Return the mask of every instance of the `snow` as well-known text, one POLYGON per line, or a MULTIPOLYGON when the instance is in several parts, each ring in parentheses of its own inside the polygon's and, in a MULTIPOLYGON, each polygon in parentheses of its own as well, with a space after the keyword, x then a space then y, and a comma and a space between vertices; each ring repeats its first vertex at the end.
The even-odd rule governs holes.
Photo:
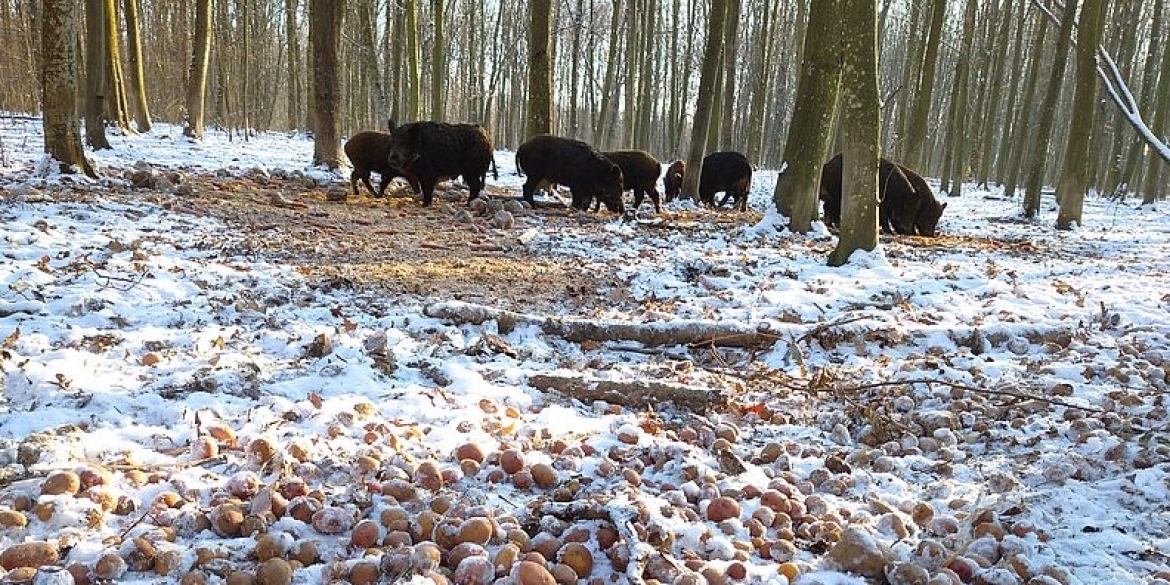
MULTIPOLYGON (((27 528, 0 529, 0 550, 19 542, 73 535, 78 541, 63 562, 91 564, 111 548, 103 539, 152 530, 138 512, 87 527, 85 499, 39 495, 39 481, 49 472, 94 463, 141 466, 168 475, 162 483, 116 487, 145 510, 162 491, 188 492, 204 511, 230 476, 249 468, 273 484, 281 471, 254 466, 240 449, 206 463, 191 446, 209 424, 222 421, 244 442, 265 436, 280 445, 303 441, 319 456, 292 466, 320 481, 337 502, 359 501, 363 478, 349 472, 354 457, 380 447, 388 465, 434 457, 446 471, 459 472, 449 453, 463 443, 530 445, 526 463, 553 463, 562 479, 589 479, 589 489, 614 496, 614 506, 647 505, 651 523, 673 533, 676 559, 688 550, 724 569, 747 534, 743 522, 725 526, 661 512, 671 500, 692 501, 701 517, 711 489, 738 491, 787 472, 807 484, 830 453, 868 454, 850 461, 852 485, 826 497, 889 546, 898 539, 882 529, 875 500, 906 514, 919 501, 960 526, 955 536, 915 527, 906 544, 928 539, 981 547, 1069 583, 1149 583, 1170 574, 1170 456, 1164 403, 1170 366, 1170 221, 1165 210, 1096 198, 1086 200, 1083 226, 1072 232, 1054 230, 1055 203, 1047 200, 1036 223, 1019 219, 1019 203, 992 189, 968 185, 942 216, 940 240, 883 237, 879 250, 857 253, 840 269, 825 266, 835 238, 819 224, 811 235, 791 235, 773 210, 758 221, 713 225, 688 203, 670 203, 681 229, 614 220, 571 232, 536 229, 523 239, 531 250, 593 266, 614 266, 640 311, 617 307, 585 317, 603 322, 687 320, 766 325, 789 335, 752 355, 725 351, 722 369, 704 351, 677 347, 656 355, 628 351, 629 343, 588 348, 548 336, 532 325, 500 334, 494 322, 462 326, 423 315, 422 308, 443 298, 379 298, 376 313, 362 291, 318 288, 295 266, 234 252, 240 234, 214 219, 100 193, 121 184, 116 172, 143 160, 160 169, 229 174, 284 169, 342 185, 346 179, 308 166, 313 143, 299 134, 263 133, 246 142, 212 130, 198 143, 163 123, 148 135, 111 138, 114 149, 91 154, 105 179, 41 174, 40 122, 0 115, 0 215, 0 510, 22 494, 58 506, 47 522, 32 518, 27 528), (611 379, 654 379, 736 390, 739 405, 771 404, 778 419, 724 412, 690 413, 653 405, 672 432, 648 423, 652 413, 542 394, 525 382, 529 373, 584 373, 611 379), (879 432, 877 418, 856 418, 860 401, 902 425, 935 418, 954 425, 867 447, 864 438, 879 432), (709 440, 720 422, 735 422, 742 436, 733 445, 750 469, 742 476, 721 474, 709 440), (974 539, 968 521, 983 509, 1022 531, 998 542, 974 539), (640 487, 603 468, 604 454, 639 449, 640 487), (473 356, 465 351, 485 334, 498 335, 524 354, 473 356), (382 334, 399 367, 388 375, 379 370, 364 343, 382 334), (773 440, 786 445, 785 470, 752 459, 773 440), (574 462, 543 447, 558 440, 591 448, 574 462), (329 336, 334 350, 324 357, 306 356, 305 347, 319 335, 329 336), (440 388, 423 366, 434 366, 448 381, 440 388), (76 191, 99 194, 84 201, 58 195, 76 191), (832 376, 818 386, 811 381, 818 371, 832 376)), ((466 477, 449 489, 508 514, 521 514, 533 492, 466 477)), ((343 540, 313 534, 306 524, 287 517, 275 525, 289 540, 320 539, 327 559, 354 561, 343 540)), ((822 564, 821 555, 801 548, 799 584, 862 583, 822 564)), ((192 559, 195 547, 216 544, 239 551, 251 540, 182 533, 173 546, 192 559)), ((746 562, 750 582, 785 583, 775 561, 752 554, 746 562)), ((777 173, 761 169, 753 181, 750 206, 767 211, 777 173)), ((500 185, 519 187, 511 153, 500 152, 500 185)), ((982 574, 986 582, 1021 583, 1003 562, 982 574)), ((325 564, 298 570, 297 583, 322 580, 325 564)), ((129 572, 122 582, 155 582, 155 574, 129 572)), ((597 571, 615 570, 597 549, 597 571)), ((743 498, 745 521, 760 502, 743 498)))

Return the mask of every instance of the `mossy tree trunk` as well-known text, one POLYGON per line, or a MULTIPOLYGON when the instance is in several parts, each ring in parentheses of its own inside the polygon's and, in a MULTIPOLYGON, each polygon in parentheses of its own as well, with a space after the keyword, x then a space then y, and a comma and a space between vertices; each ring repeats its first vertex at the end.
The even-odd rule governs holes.
POLYGON ((205 114, 205 99, 211 42, 212 0, 196 0, 192 55, 189 71, 186 98, 187 118, 183 134, 196 139, 203 138, 205 114))
POLYGON ((42 5, 41 64, 41 77, 45 152, 60 164, 60 171, 70 172, 76 169, 91 177, 97 176, 85 158, 81 140, 80 121, 77 114, 76 101, 78 86, 78 47, 79 24, 78 4, 73 0, 44 0, 42 5))
POLYGON ((843 59, 842 70, 841 120, 844 146, 843 153, 841 226, 837 245, 828 258, 829 266, 840 266, 846 263, 853 252, 860 250, 872 251, 878 246, 878 176, 880 153, 880 98, 878 88, 876 42, 877 0, 840 0, 843 20, 840 38, 843 59))
POLYGON ((130 71, 130 94, 132 98, 134 116, 136 129, 140 132, 148 132, 151 128, 151 119, 148 102, 146 95, 138 4, 138 0, 124 0, 123 7, 126 22, 127 60, 130 71))
POLYGON ((812 221, 817 218, 818 188, 822 164, 829 158, 828 154, 833 115, 841 83, 841 63, 838 52, 838 40, 841 34, 840 28, 839 7, 845 0, 817 0, 810 6, 807 29, 815 33, 804 35, 803 57, 796 98, 783 155, 783 171, 776 184, 773 199, 778 211, 789 218, 789 230, 799 233, 807 233, 811 228, 812 221))

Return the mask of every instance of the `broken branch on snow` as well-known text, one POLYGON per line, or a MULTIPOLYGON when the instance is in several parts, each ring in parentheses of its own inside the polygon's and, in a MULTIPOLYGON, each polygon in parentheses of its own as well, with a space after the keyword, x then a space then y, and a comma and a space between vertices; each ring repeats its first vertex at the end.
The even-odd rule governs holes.
POLYGON ((649 380, 610 380, 574 375, 540 374, 528 377, 529 385, 542 391, 554 390, 569 397, 588 403, 598 400, 629 407, 640 408, 669 401, 680 407, 697 412, 704 412, 712 408, 726 407, 728 396, 717 390, 649 380))

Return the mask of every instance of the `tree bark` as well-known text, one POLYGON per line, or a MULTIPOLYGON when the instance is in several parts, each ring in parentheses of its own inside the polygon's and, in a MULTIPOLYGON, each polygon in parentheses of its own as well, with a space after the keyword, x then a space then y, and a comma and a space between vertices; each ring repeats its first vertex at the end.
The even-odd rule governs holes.
POLYGON ((109 93, 108 80, 105 71, 108 56, 107 37, 104 32, 105 26, 105 0, 85 0, 86 39, 85 90, 85 124, 86 140, 91 147, 98 150, 112 148, 105 133, 106 113, 105 102, 109 93))
POLYGON ((314 132, 314 145, 313 164, 326 166, 333 171, 341 167, 340 118, 342 90, 340 80, 340 64, 338 56, 340 46, 342 21, 345 11, 345 0, 310 0, 310 43, 314 59, 313 76, 314 86, 313 91, 316 120, 314 132))
POLYGON ((126 22, 127 52, 127 59, 130 70, 130 80, 131 92, 136 129, 140 132, 149 132, 151 128, 151 118, 146 94, 139 17, 138 0, 124 0, 124 10, 126 22))
MULTIPOLYGON (((1076 87, 1072 117, 1074 121, 1069 132, 1063 169, 1058 186, 1057 196, 1060 202, 1056 225, 1057 229, 1071 229, 1073 223, 1081 225, 1083 202, 1087 189, 1087 174, 1090 140, 1094 125, 1097 71, 1096 55, 1100 37, 1105 0, 1083 0, 1077 36, 1076 87)), ((1072 11, 1075 4, 1070 0, 1064 10, 1072 11)))
POLYGON ((284 25, 286 40, 287 64, 286 80, 288 93, 287 98, 287 121, 290 128, 295 128, 299 126, 303 117, 302 109, 304 104, 301 63, 297 15, 299 0, 285 0, 285 16, 284 25))
POLYGON ((431 119, 436 120, 445 120, 445 96, 447 85, 446 53, 444 48, 445 38, 445 27, 444 0, 432 0, 432 7, 434 31, 434 37, 432 41, 431 107, 431 119))
POLYGON ((187 121, 183 132, 186 136, 201 140, 203 136, 204 127, 206 86, 211 43, 212 0, 196 0, 195 8, 196 12, 193 36, 193 48, 186 95, 187 121))
POLYGON ((947 11, 947 0, 936 0, 931 3, 931 22, 925 48, 925 52, 917 90, 914 94, 915 104, 906 138, 905 165, 918 169, 923 168, 925 150, 924 146, 927 140, 927 126, 933 93, 942 27, 947 11))
POLYGON ((1023 167, 1023 153, 1028 151, 1032 136, 1031 125, 1033 114, 1032 110, 1039 76, 1040 65, 1043 60, 1044 42, 1048 29, 1047 21, 1041 17, 1037 24, 1038 30, 1036 34, 1024 79, 1024 98, 1017 111, 1008 110, 1008 115, 1015 119, 1010 137, 1003 142, 1004 149, 1003 160, 1007 167, 1002 179, 1005 196, 1014 197, 1023 167))
POLYGON ((529 376, 528 384, 542 391, 554 390, 564 395, 588 404, 600 400, 633 408, 643 408, 649 405, 656 407, 666 402, 697 412, 703 412, 726 405, 729 396, 715 389, 702 388, 649 380, 610 380, 574 375, 540 374, 529 376))
POLYGON ((807 233, 818 214, 818 188, 822 165, 829 158, 828 154, 833 114, 838 99, 841 77, 841 62, 838 56, 837 38, 841 35, 837 8, 843 0, 815 0, 810 8, 807 28, 817 33, 805 35, 802 64, 797 89, 797 95, 783 155, 783 172, 778 178, 773 197, 777 210, 789 218, 789 230, 798 233, 807 233))
POLYGON ((843 29, 840 37, 843 58, 842 73, 842 131, 843 135, 842 210, 838 244, 827 259, 830 266, 844 266, 853 252, 860 250, 872 251, 878 246, 878 176, 880 153, 880 100, 877 77, 876 34, 877 0, 842 0, 843 29))
POLYGON ((417 15, 417 0, 403 0, 405 48, 406 56, 406 88, 405 111, 400 114, 408 121, 418 120, 420 115, 421 101, 421 81, 417 15))
MULTIPOLYGON (((1166 69, 1170 62, 1170 43, 1164 39, 1161 43, 1163 49, 1162 68, 1155 90, 1155 110, 1150 128, 1165 141, 1170 132, 1170 69, 1166 69)), ((1145 178, 1142 189, 1142 205, 1148 205, 1153 203, 1161 196, 1165 186, 1162 180, 1164 165, 1170 162, 1151 154, 1148 158, 1145 178)))
POLYGON ((551 45, 552 23, 552 6, 550 0, 534 0, 529 4, 530 18, 528 34, 528 80, 526 134, 532 136, 551 132, 553 111, 552 96, 552 64, 551 45))
POLYGON ((1076 0, 1069 0, 1066 5, 1046 91, 1044 102, 1050 106, 1042 109, 1039 124, 1030 154, 1023 209, 1024 217, 1033 218, 1039 213, 1045 163, 1049 159, 1053 127, 1055 122, 1056 108, 1062 89, 1072 31, 1075 25, 1076 0))
POLYGON ((955 197, 961 196, 962 184, 967 174, 969 149, 967 130, 969 122, 967 118, 969 90, 968 91, 970 73, 969 62, 975 57, 973 49, 975 21, 978 0, 968 0, 965 12, 960 54, 958 60, 956 75, 956 90, 952 98, 954 102, 954 117, 951 129, 953 150, 950 175, 952 182, 947 195, 955 197))
POLYGON ((735 89, 737 81, 737 68, 739 23, 741 10, 740 0, 729 0, 727 12, 726 39, 724 45, 724 60, 723 71, 724 82, 721 103, 722 116, 720 142, 720 148, 724 150, 740 150, 735 146, 739 143, 735 130, 735 117, 736 110, 735 89))
POLYGON ((719 82, 718 73, 723 42, 727 11, 727 0, 712 0, 701 74, 696 102, 692 132, 681 196, 697 201, 699 181, 702 170, 702 161, 705 155, 704 148, 707 141, 707 134, 713 113, 714 95, 719 82))
POLYGON ((84 155, 81 139, 80 121, 77 114, 76 103, 78 84, 78 56, 77 52, 79 28, 78 4, 73 0, 44 0, 42 5, 41 68, 44 144, 46 153, 59 164, 60 172, 72 172, 76 169, 90 177, 97 177, 84 155))

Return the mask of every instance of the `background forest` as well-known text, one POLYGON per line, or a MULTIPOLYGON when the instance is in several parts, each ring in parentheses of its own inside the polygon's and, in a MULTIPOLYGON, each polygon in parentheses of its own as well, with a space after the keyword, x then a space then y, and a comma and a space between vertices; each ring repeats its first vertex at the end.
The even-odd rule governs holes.
MULTIPOLYGON (((884 0, 878 4, 883 154, 941 179, 943 192, 958 191, 962 181, 1023 185, 1031 167, 1036 186, 1055 183, 1072 114, 1075 60, 1070 57, 1071 24, 1061 27, 1062 2, 1033 0, 959 0, 931 2, 884 0)), ((151 120, 184 122, 198 7, 210 8, 211 49, 206 87, 207 123, 248 139, 248 132, 309 129, 313 126, 308 0, 88 0, 83 36, 116 39, 119 50, 105 53, 119 65, 105 69, 124 88, 127 111, 106 116, 131 131, 151 120), (142 67, 141 90, 135 71, 142 67)), ((344 3, 341 48, 342 134, 385 127, 387 118, 474 121, 489 127, 499 147, 515 148, 525 136, 528 2, 517 0, 350 0, 344 3)), ((601 148, 642 147, 665 161, 685 155, 711 3, 694 0, 560 0, 553 3, 553 132, 589 141, 601 148)), ((760 168, 779 168, 797 87, 809 6, 807 1, 729 0, 722 64, 707 149, 740 149, 760 168)), ((1169 44, 1155 42, 1166 35, 1165 1, 1120 0, 1106 3, 1102 46, 1113 58, 1153 133, 1165 136, 1170 110, 1169 44)), ((1118 108, 1103 93, 1094 119, 1088 184, 1102 193, 1136 192, 1151 202, 1166 188, 1159 165, 1118 108)), ((10 49, 0 54, 0 109, 14 113, 40 110, 38 1, 6 0, 0 3, 0 24, 10 49)))

